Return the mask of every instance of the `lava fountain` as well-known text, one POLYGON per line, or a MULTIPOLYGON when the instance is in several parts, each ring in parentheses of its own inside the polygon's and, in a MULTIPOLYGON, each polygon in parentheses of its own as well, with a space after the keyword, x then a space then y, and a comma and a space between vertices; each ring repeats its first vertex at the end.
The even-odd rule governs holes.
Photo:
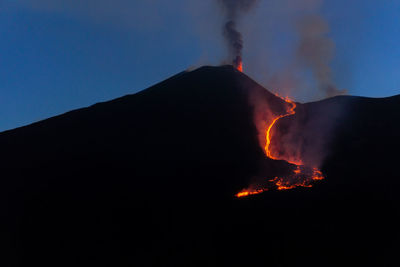
POLYGON ((270 146, 271 144, 272 130, 276 123, 281 119, 296 114, 296 103, 288 98, 283 98, 278 95, 276 96, 282 99, 289 104, 290 108, 288 108, 286 113, 278 116, 274 118, 267 128, 266 133, 266 144, 264 148, 265 153, 268 158, 275 160, 283 160, 291 164, 296 166, 296 167, 291 174, 285 177, 276 177, 272 179, 268 180, 270 186, 265 186, 261 188, 259 186, 254 189, 249 188, 245 189, 240 192, 236 194, 236 197, 244 197, 261 193, 269 190, 274 187, 278 190, 285 190, 292 189, 298 187, 312 187, 312 184, 316 181, 323 180, 324 177, 321 171, 316 167, 311 167, 303 165, 302 160, 295 161, 275 156, 270 146))

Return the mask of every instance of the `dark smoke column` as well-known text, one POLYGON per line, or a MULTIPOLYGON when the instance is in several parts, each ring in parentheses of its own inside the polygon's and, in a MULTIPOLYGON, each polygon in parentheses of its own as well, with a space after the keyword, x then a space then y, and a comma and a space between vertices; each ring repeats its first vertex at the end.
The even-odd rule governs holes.
POLYGON ((226 19, 224 26, 223 34, 228 46, 229 54, 229 62, 231 62, 234 67, 242 71, 242 55, 243 43, 242 34, 238 31, 237 26, 237 21, 241 16, 252 8, 258 0, 217 0, 221 4, 223 8, 225 13, 226 19))

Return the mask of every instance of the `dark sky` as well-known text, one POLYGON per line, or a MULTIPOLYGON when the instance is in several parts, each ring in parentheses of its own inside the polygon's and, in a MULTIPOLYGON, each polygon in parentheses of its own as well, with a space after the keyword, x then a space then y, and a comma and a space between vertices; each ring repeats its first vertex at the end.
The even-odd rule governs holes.
MULTIPOLYGON (((0 0, 0 131, 17 127, 71 110, 139 91, 183 70, 207 64, 217 65, 225 59, 226 51, 221 33, 222 25, 222 15, 216 0, 193 1, 177 0, 166 1, 162 0, 83 0, 79 1, 63 0, 0 0)), ((292 69, 297 37, 295 30, 297 19, 306 14, 316 14, 326 20, 331 30, 326 34, 335 43, 335 53, 330 65, 337 88, 348 90, 350 94, 377 97, 400 94, 400 0, 325 0, 259 0, 258 5, 239 22, 239 29, 243 32, 244 44, 243 56, 245 73, 264 85, 277 85, 272 91, 280 91, 282 84, 291 84, 291 97, 301 101, 316 100, 315 89, 307 69, 292 69), (280 77, 280 82, 273 82, 275 77, 280 77)))

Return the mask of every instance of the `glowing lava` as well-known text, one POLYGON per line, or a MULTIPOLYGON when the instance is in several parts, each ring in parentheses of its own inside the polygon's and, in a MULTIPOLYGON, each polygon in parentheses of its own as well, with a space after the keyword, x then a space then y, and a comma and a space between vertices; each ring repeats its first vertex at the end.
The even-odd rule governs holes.
MULTIPOLYGON (((291 164, 296 165, 296 169, 294 169, 292 173, 286 177, 275 177, 274 179, 270 179, 268 182, 274 185, 277 190, 285 190, 292 189, 298 187, 312 187, 312 182, 322 180, 324 179, 323 173, 317 168, 313 167, 304 166, 300 160, 295 162, 286 159, 273 156, 270 146, 271 144, 271 131, 277 121, 285 117, 291 116, 295 114, 296 103, 287 98, 283 98, 278 95, 276 96, 279 97, 289 104, 290 108, 288 109, 286 114, 280 115, 273 119, 272 123, 268 127, 266 133, 266 144, 264 148, 266 154, 270 159, 277 160, 284 160, 291 164)), ((261 193, 269 190, 271 187, 262 187, 264 188, 253 190, 255 189, 245 189, 238 193, 235 197, 244 197, 261 193)))
MULTIPOLYGON (((278 120, 279 120, 285 117, 290 116, 295 114, 296 104, 292 101, 287 98, 282 98, 285 101, 291 105, 291 108, 289 109, 287 114, 281 115, 275 118, 269 126, 266 133, 266 145, 264 149, 266 153, 267 157, 268 157, 275 160, 279 160, 280 159, 273 156, 270 148, 271 140, 271 130, 278 120)), ((297 165, 301 165, 301 163, 296 163, 288 162, 297 165)), ((281 96, 275 95, 279 97, 281 96)))
POLYGON ((244 190, 236 194, 236 197, 244 197, 252 195, 259 194, 265 191, 265 189, 258 189, 256 190, 244 190))
POLYGON ((237 64, 236 69, 240 71, 241 72, 243 72, 243 63, 241 60, 238 65, 237 64))

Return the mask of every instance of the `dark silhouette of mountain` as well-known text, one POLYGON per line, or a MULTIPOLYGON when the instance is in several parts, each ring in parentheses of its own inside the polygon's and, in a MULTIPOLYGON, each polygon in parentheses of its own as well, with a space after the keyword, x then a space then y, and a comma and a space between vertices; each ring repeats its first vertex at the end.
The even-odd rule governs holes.
POLYGON ((141 92, 74 111, 27 126, 0 133, 1 260, 4 266, 183 266, 358 266, 366 265, 397 266, 396 254, 398 247, 398 181, 396 152, 400 149, 398 124, 400 97, 377 99, 343 96, 312 103, 298 104, 296 115, 284 118, 275 127, 282 139, 275 142, 291 141, 287 149, 300 148, 302 156, 309 162, 320 160, 326 180, 316 183, 313 188, 300 188, 284 191, 272 191, 239 200, 233 196, 249 184, 254 176, 274 177, 290 170, 291 164, 266 158, 259 143, 257 129, 254 123, 254 112, 258 109, 248 100, 255 97, 277 115, 284 113, 289 105, 231 66, 204 67, 191 72, 183 72, 141 92))

